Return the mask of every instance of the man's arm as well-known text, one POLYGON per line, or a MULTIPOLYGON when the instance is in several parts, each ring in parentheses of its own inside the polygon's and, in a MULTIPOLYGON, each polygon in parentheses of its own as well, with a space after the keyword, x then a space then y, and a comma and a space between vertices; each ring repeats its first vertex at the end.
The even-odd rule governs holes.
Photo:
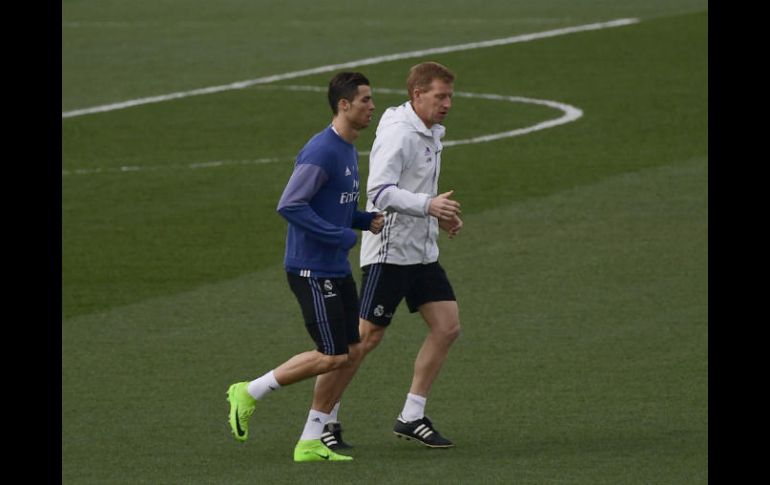
POLYGON ((384 223, 384 217, 382 213, 378 212, 366 212, 355 210, 351 227, 362 230, 368 230, 375 234, 379 233, 384 223))
POLYGON ((353 229, 335 226, 322 218, 310 207, 309 202, 321 187, 328 179, 326 172, 319 166, 311 164, 297 164, 278 203, 277 212, 283 216, 289 222, 301 228, 322 242, 335 245, 339 245, 346 249, 353 247, 358 239, 353 229))
POLYGON ((352 227, 362 230, 368 230, 374 234, 378 234, 381 230, 384 224, 384 214, 380 212, 367 212, 357 211, 354 213, 352 227))
POLYGON ((377 135, 370 156, 369 174, 367 184, 367 195, 377 209, 388 210, 425 218, 428 214, 431 195, 422 193, 414 193, 398 187, 402 171, 410 154, 403 137, 395 130, 390 130, 377 135))
POLYGON ((451 200, 452 190, 434 197, 430 194, 420 193, 414 193, 398 187, 401 175, 409 157, 414 157, 405 138, 395 130, 390 130, 377 135, 370 156, 370 171, 367 184, 367 195, 375 207, 382 210, 389 210, 413 216, 422 217, 434 216, 440 219, 451 218, 459 213, 460 205, 457 201, 451 200))

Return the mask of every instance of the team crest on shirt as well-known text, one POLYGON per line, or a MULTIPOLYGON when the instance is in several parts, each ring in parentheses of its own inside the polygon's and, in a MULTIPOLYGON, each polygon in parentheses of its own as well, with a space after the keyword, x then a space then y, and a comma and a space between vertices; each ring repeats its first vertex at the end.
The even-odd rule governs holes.
POLYGON ((374 308, 373 312, 374 316, 379 317, 381 317, 382 316, 384 312, 384 308, 383 305, 378 305, 374 308))

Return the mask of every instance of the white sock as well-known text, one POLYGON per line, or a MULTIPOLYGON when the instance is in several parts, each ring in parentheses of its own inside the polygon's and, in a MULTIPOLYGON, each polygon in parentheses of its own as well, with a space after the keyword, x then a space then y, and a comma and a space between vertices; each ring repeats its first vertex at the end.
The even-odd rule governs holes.
POLYGON ((427 399, 427 398, 414 394, 408 392, 405 404, 400 416, 404 421, 409 422, 424 418, 424 411, 427 399))
POLYGON ((273 369, 262 376, 250 382, 248 386, 248 391, 251 396, 258 400, 263 398, 271 392, 280 388, 281 387, 275 378, 273 369))
POLYGON ((332 410, 331 409, 330 417, 328 422, 338 422, 338 413, 340 405, 340 404, 339 400, 334 406, 332 410))
POLYGON ((301 436, 299 440, 305 440, 320 439, 323 432, 324 425, 329 419, 330 415, 311 409, 309 412, 307 420, 301 436))

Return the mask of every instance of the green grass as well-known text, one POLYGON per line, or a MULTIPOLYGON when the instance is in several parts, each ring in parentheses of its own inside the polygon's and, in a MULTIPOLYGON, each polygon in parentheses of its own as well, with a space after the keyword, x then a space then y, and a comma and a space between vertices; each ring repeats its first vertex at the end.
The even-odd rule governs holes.
POLYGON ((490 39, 624 17, 655 17, 704 10, 707 4, 702 0, 628 0, 576 2, 572 0, 547 0, 536 2, 487 1, 482 8, 463 0, 445 0, 438 9, 432 2, 397 0, 388 1, 360 0, 356 2, 289 0, 279 2, 220 0, 215 3, 196 0, 143 1, 127 2, 116 0, 63 0, 62 5, 62 109, 67 110, 139 97, 197 88, 381 55, 490 39))
MULTIPOLYGON (((349 467, 316 477, 325 484, 340 476, 345 483, 364 473, 367 482, 388 483, 403 478, 403 468, 419 463, 425 480, 498 482, 647 483, 689 483, 706 482, 706 383, 705 244, 703 236, 706 214, 704 198, 695 196, 706 183, 706 160, 698 159, 624 175, 555 195, 468 216, 464 237, 444 244, 444 258, 462 305, 464 330, 431 397, 428 411, 460 446, 445 452, 426 451, 395 440, 389 430, 408 386, 412 360, 423 331, 420 321, 402 310, 382 345, 366 362, 345 399, 342 412, 357 461, 349 467)), ((71 320, 63 336, 65 393, 63 474, 75 481, 247 482, 256 474, 263 483, 296 482, 320 473, 294 466, 289 456, 306 414, 311 387, 309 381, 288 388, 262 402, 253 424, 267 439, 239 445, 227 434, 225 386, 286 357, 306 338, 300 325, 279 264, 246 277, 71 320)))
MULTIPOLYGON (((424 334, 424 324, 402 306, 384 342, 367 360, 344 399, 341 414, 356 461, 331 467, 294 465, 290 455, 306 416, 313 383, 292 385, 261 402, 252 425, 266 439, 239 445, 228 434, 224 393, 229 383, 257 376, 310 345, 282 269, 285 224, 274 210, 299 147, 330 120, 323 94, 262 86, 62 120, 62 478, 64 483, 587 483, 704 483, 708 482, 707 315, 708 150, 707 13, 704 2, 570 2, 554 0, 527 7, 492 1, 485 9, 450 1, 435 13, 446 21, 427 32, 406 14, 407 2, 388 10, 372 2, 331 7, 294 1, 279 9, 242 1, 180 9, 176 3, 72 2, 63 3, 63 110, 403 51, 499 37, 627 16, 643 17, 638 25, 434 57, 457 72, 456 90, 558 100, 582 108, 585 116, 574 123, 498 142, 446 148, 440 189, 454 189, 463 206, 465 230, 457 240, 441 239, 441 258, 459 298, 463 331, 430 397, 427 413, 458 446, 450 450, 427 450, 393 439, 390 430, 408 389, 413 358, 424 334), (254 161, 264 157, 279 161, 190 169, 190 164, 220 161, 254 161), (344 25, 359 43, 324 39, 344 25)), ((560 114, 546 107, 458 98, 447 122, 449 140, 524 127, 560 114)), ((374 86, 378 114, 403 97, 377 93, 377 87, 401 88, 406 71, 417 59, 362 67, 374 86)), ((329 74, 279 83, 324 87, 329 74)), ((360 151, 370 150, 374 126, 357 143, 360 151)))

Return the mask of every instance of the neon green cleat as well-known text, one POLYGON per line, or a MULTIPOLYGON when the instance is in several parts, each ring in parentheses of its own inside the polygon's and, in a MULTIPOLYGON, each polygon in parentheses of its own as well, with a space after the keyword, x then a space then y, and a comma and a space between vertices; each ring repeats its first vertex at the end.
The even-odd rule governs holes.
POLYGON ((241 441, 246 441, 248 437, 248 420, 255 410, 257 401, 247 392, 248 382, 240 382, 231 385, 227 392, 227 399, 230 404, 229 423, 233 434, 236 440, 241 441))
POLYGON ((338 454, 333 451, 323 444, 320 439, 315 439, 311 440, 299 440, 294 451, 294 462, 312 462, 335 461, 352 461, 353 457, 338 454))

